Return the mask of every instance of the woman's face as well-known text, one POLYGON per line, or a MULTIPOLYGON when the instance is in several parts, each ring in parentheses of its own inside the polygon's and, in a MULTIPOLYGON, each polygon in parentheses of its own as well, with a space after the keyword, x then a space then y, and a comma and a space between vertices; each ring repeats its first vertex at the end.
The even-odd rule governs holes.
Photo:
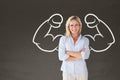
POLYGON ((69 25, 69 29, 71 33, 72 34, 76 34, 74 35, 79 34, 80 26, 78 21, 74 19, 72 20, 71 20, 69 25))

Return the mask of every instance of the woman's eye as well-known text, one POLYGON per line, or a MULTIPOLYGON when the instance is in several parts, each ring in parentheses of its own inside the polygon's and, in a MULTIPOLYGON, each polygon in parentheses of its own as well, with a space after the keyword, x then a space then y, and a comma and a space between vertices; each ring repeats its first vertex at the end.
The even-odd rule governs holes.
POLYGON ((73 27, 73 25, 69 25, 72 27, 73 27))

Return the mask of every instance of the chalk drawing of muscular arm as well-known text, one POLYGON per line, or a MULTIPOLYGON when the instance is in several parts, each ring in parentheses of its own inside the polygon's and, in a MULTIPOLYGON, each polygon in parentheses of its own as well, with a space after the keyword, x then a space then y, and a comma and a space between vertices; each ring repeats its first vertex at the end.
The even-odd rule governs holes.
MULTIPOLYGON (((93 32, 97 32, 96 33, 92 35, 91 33, 85 33, 84 37, 85 36, 88 37, 90 40, 91 46, 90 44, 90 49, 95 52, 102 52, 108 50, 115 42, 115 38, 111 30, 108 25, 96 16, 95 14, 90 13, 85 16, 84 20, 89 30, 95 29, 94 30, 93 32)), ((57 13, 55 14, 54 14, 48 19, 43 22, 37 29, 34 34, 33 39, 34 40, 32 40, 35 45, 42 51, 47 52, 53 52, 57 50, 58 44, 56 43, 58 43, 61 36, 63 36, 63 34, 58 34, 54 35, 54 34, 50 32, 57 28, 59 29, 60 28, 62 23, 63 23, 63 18, 61 14, 57 13)))
POLYGON ((63 21, 63 18, 61 14, 55 13, 57 14, 52 14, 54 15, 50 16, 50 18, 44 21, 37 29, 34 34, 33 39, 34 40, 32 40, 35 45, 41 50, 45 52, 55 52, 53 51, 57 50, 57 46, 59 46, 55 43, 57 42, 58 43, 60 37, 64 35, 58 34, 54 36, 54 35, 50 33, 52 29, 59 28, 61 25, 63 21))
POLYGON ((112 31, 111 30, 108 25, 96 16, 95 14, 90 13, 86 15, 84 19, 84 20, 86 24, 89 29, 96 29, 97 33, 98 34, 92 35, 88 34, 84 35, 93 41, 91 42, 95 44, 91 46, 90 44, 90 46, 91 50, 95 52, 101 52, 105 51, 111 47, 115 42, 115 38, 112 31), (100 46, 102 47, 97 47, 100 46))

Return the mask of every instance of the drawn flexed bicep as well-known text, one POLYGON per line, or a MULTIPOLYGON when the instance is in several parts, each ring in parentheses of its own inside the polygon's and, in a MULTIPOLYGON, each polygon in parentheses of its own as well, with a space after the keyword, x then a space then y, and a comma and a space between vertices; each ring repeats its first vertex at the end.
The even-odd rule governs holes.
POLYGON ((57 45, 59 44, 57 44, 59 40, 60 37, 64 35, 59 34, 55 35, 51 33, 51 30, 54 29, 55 31, 55 29, 60 27, 63 21, 63 17, 59 14, 53 14, 52 16, 41 24, 36 31, 33 37, 33 43, 41 50, 45 52, 52 52, 56 50, 57 50, 57 45))
POLYGON ((88 14, 87 14, 84 19, 86 24, 88 28, 92 30, 93 29, 95 29, 97 33, 93 35, 88 34, 84 35, 89 38, 92 44, 90 46, 91 50, 93 50, 95 52, 101 52, 105 51, 110 48, 113 43, 115 43, 115 39, 113 34, 111 30, 107 24, 100 19, 94 14, 90 14, 92 13, 88 14))

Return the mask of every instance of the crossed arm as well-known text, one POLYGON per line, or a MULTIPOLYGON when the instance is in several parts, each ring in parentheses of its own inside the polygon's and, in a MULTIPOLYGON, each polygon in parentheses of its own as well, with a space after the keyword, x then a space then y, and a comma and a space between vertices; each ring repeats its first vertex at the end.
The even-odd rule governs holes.
POLYGON ((84 49, 83 49, 79 52, 67 51, 66 50, 66 54, 70 55, 69 56, 66 60, 67 61, 78 60, 82 59, 82 57, 81 52, 86 50, 84 49))

